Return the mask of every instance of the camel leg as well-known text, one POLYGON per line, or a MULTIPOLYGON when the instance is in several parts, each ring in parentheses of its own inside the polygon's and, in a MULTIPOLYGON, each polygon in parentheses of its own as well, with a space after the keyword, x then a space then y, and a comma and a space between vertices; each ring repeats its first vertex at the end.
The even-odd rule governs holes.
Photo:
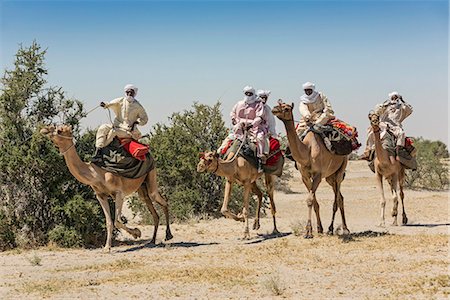
POLYGON ((315 195, 314 193, 313 205, 316 216, 317 224, 317 230, 319 234, 321 234, 323 233, 323 229, 320 217, 320 207, 315 195))
POLYGON ((344 200, 343 196, 340 191, 340 187, 341 183, 339 182, 337 182, 337 193, 338 205, 341 213, 342 223, 343 235, 347 235, 350 234, 350 233, 347 227, 345 215, 344 206, 344 200))
POLYGON ((154 226, 154 230, 152 239, 149 243, 154 244, 156 240, 157 231, 159 226, 159 216, 156 211, 156 210, 153 205, 152 201, 148 195, 148 193, 147 189, 143 184, 138 190, 139 197, 146 205, 152 214, 154 226))
POLYGON ((404 184, 404 173, 400 175, 399 183, 400 193, 400 197, 402 205, 402 224, 405 225, 407 224, 408 220, 405 210, 404 201, 404 190, 403 192, 404 184))
POLYGON ((270 201, 271 207, 271 212, 273 220, 273 224, 274 228, 272 234, 279 234, 279 232, 276 225, 276 209, 274 199, 274 184, 275 176, 267 174, 266 173, 265 178, 266 186, 270 201))
POLYGON ((154 169, 148 174, 147 179, 147 183, 148 194, 151 200, 153 200, 157 202, 162 207, 166 222, 166 234, 165 241, 169 240, 173 238, 173 236, 170 229, 170 221, 168 205, 167 200, 163 198, 160 194, 158 189, 156 169, 154 169))
POLYGON ((221 209, 221 213, 227 218, 229 218, 233 219, 237 221, 244 221, 244 219, 243 217, 239 217, 233 213, 228 210, 228 206, 230 198, 231 191, 233 183, 231 181, 227 180, 225 186, 224 197, 224 201, 221 209))
POLYGON ((123 229, 133 236, 135 239, 140 237, 141 233, 139 229, 137 228, 131 228, 127 227, 124 223, 122 223, 121 217, 122 217, 121 213, 123 204, 124 202, 124 197, 122 193, 121 192, 117 192, 114 198, 115 202, 115 219, 114 223, 115 227, 119 229, 123 229))
POLYGON ((100 195, 96 193, 96 196, 98 200, 99 201, 105 216, 106 222, 107 235, 106 242, 104 247, 104 251, 106 252, 110 252, 111 247, 112 243, 112 239, 113 227, 110 209, 110 206, 108 200, 108 196, 104 195, 100 195))
POLYGON ((381 195, 380 205, 381 207, 381 211, 380 222, 379 226, 384 227, 385 225, 385 217, 384 219, 386 202, 384 195, 383 178, 383 177, 381 174, 377 173, 377 185, 381 195))
POLYGON ((257 196, 258 200, 257 206, 256 215, 253 226, 253 230, 258 230, 260 227, 260 211, 262 203, 263 195, 262 193, 255 182, 252 185, 252 192, 257 196))
POLYGON ((334 231, 334 225, 335 215, 337 211, 338 207, 338 196, 335 178, 333 175, 333 178, 329 177, 326 179, 327 181, 333 189, 334 193, 334 199, 332 217, 331 222, 329 227, 328 230, 327 234, 332 235, 333 235, 334 231))
POLYGON ((392 224, 393 226, 397 226, 398 225, 397 221, 398 209, 398 193, 399 189, 398 185, 398 181, 397 177, 394 177, 391 182, 391 190, 393 201, 393 205, 392 212, 393 222, 392 224))
MULTIPOLYGON (((312 214, 312 208, 315 200, 317 202, 316 198, 315 193, 320 183, 321 179, 320 173, 319 175, 315 175, 312 180, 311 189, 308 196, 306 200, 307 201, 308 211, 308 219, 306 227, 306 233, 304 237, 305 238, 313 238, 312 231, 312 224, 311 220, 312 214)), ((319 218, 318 222, 321 219, 319 218)))
POLYGON ((244 239, 248 239, 250 238, 249 231, 249 223, 248 219, 249 207, 249 199, 251 188, 252 188, 250 184, 245 184, 244 187, 244 197, 243 214, 245 226, 244 235, 244 239))

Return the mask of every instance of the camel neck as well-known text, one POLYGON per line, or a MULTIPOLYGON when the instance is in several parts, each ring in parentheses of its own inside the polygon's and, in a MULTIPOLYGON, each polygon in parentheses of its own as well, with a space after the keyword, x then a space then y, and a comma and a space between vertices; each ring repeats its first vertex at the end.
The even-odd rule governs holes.
POLYGON ((388 152, 382 147, 382 142, 380 136, 380 130, 376 131, 372 126, 374 136, 374 140, 376 157, 378 157, 379 161, 388 162, 390 163, 389 156, 388 152))
POLYGON ((235 158, 235 160, 229 162, 222 161, 218 160, 217 164, 218 163, 216 171, 214 173, 219 176, 224 177, 229 177, 229 176, 234 174, 235 168, 235 161, 238 158, 235 158))
POLYGON ((305 164, 308 160, 308 148, 299 138, 296 132, 293 120, 282 120, 285 126, 289 143, 289 147, 292 155, 295 161, 299 162, 301 164, 305 164))
POLYGON ((74 177, 80 182, 88 185, 92 182, 93 178, 91 174, 90 169, 87 163, 83 162, 78 155, 74 146, 71 146, 63 155, 69 170, 74 177))

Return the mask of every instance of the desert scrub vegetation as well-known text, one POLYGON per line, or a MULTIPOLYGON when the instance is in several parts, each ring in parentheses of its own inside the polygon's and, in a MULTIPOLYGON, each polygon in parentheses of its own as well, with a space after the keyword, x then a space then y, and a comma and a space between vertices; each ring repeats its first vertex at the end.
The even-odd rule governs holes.
POLYGON ((414 189, 445 190, 449 188, 449 182, 448 163, 449 153, 446 145, 440 141, 430 141, 421 137, 414 139, 414 145, 417 150, 417 157, 416 157, 418 166, 416 171, 407 170, 406 175, 406 187, 414 189))

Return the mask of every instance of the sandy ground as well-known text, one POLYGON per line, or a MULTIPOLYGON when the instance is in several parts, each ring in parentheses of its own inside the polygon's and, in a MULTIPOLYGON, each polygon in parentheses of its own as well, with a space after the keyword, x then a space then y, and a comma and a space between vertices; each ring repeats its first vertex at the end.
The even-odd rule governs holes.
MULTIPOLYGON (((126 234, 119 235, 122 241, 110 254, 102 253, 101 249, 88 250, 82 249, 68 250, 50 247, 26 251, 16 250, 0 253, 0 299, 23 298, 29 299, 44 298, 118 298, 122 299, 137 298, 260 298, 323 299, 328 298, 393 299, 448 299, 450 295, 449 260, 449 233, 448 192, 406 190, 406 210, 409 220, 408 225, 379 227, 379 199, 374 176, 363 161, 350 162, 342 190, 345 200, 347 223, 352 234, 350 239, 345 240, 336 236, 320 235, 314 230, 314 239, 304 239, 302 235, 307 216, 305 190, 298 175, 292 183, 294 194, 276 193, 277 217, 278 227, 282 234, 278 236, 271 236, 272 222, 270 215, 261 220, 261 229, 251 232, 251 240, 241 240, 244 228, 242 223, 223 218, 212 220, 191 221, 186 224, 172 224, 174 239, 163 243, 165 225, 159 228, 157 246, 147 245, 152 231, 152 226, 139 226, 144 236, 136 241, 126 234)), ((331 215, 333 197, 331 188, 323 181, 317 194, 324 228, 328 228, 331 215)), ((392 202, 387 194, 386 223, 390 225, 392 202)), ((339 225, 341 220, 338 212, 335 225, 339 225)))

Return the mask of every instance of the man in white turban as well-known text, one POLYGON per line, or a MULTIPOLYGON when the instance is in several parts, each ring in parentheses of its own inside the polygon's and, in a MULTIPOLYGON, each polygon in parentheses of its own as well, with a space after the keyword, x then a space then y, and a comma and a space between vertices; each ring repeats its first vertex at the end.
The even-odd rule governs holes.
MULTIPOLYGON (((265 138, 268 131, 265 109, 264 103, 256 96, 255 89, 249 86, 243 88, 244 95, 244 99, 238 102, 233 108, 230 114, 233 126, 234 135, 239 139, 243 139, 244 132, 246 129, 255 140, 257 147, 257 155, 259 158, 261 164, 265 164, 267 158, 268 150, 265 146, 265 138)), ((261 166, 259 167, 260 171, 262 171, 261 166)))
POLYGON ((300 98, 300 103, 299 108, 301 116, 300 122, 297 127, 297 134, 301 136, 307 128, 308 124, 312 124, 325 125, 330 119, 334 118, 334 112, 328 99, 322 92, 315 91, 315 84, 306 81, 303 85, 304 94, 300 98))
MULTIPOLYGON (((398 92, 395 91, 388 94, 389 99, 380 104, 377 105, 373 113, 380 116, 380 129, 381 131, 380 136, 381 140, 386 134, 388 130, 396 137, 396 157, 395 159, 400 160, 398 156, 398 152, 400 148, 405 146, 405 140, 406 136, 401 123, 413 112, 412 106, 406 103, 398 92)), ((368 137, 364 154, 359 158, 368 160, 370 155, 370 151, 374 149, 374 137, 371 125, 368 129, 368 137)), ((390 157, 392 163, 394 162, 394 157, 390 157)))
POLYGON ((136 125, 144 126, 148 122, 148 118, 145 110, 143 107, 135 98, 137 94, 138 88, 131 84, 129 84, 124 87, 125 97, 116 98, 110 102, 101 102, 100 105, 104 108, 110 108, 115 114, 113 124, 102 124, 97 131, 96 138, 96 142, 97 154, 99 150, 111 143, 114 137, 123 138, 128 138, 137 140, 142 136, 136 125))
POLYGON ((277 138, 276 125, 276 123, 274 115, 273 115, 271 107, 267 104, 268 98, 270 96, 271 92, 270 90, 258 90, 256 94, 257 94, 258 98, 264 103, 266 116, 268 131, 269 136, 272 136, 273 138, 277 138))

